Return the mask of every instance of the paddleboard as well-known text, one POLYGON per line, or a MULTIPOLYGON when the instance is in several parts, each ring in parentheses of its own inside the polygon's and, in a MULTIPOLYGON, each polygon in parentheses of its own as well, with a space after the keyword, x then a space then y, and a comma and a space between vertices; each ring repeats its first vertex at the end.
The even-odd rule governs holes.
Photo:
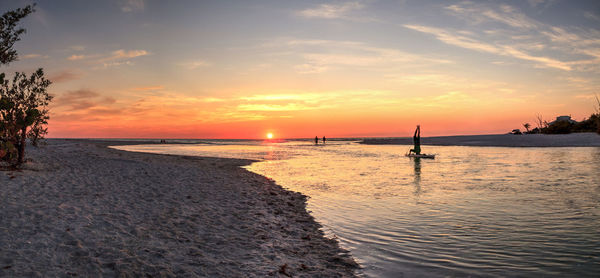
POLYGON ((409 157, 420 158, 424 158, 433 159, 435 158, 435 154, 405 154, 405 156, 409 157))

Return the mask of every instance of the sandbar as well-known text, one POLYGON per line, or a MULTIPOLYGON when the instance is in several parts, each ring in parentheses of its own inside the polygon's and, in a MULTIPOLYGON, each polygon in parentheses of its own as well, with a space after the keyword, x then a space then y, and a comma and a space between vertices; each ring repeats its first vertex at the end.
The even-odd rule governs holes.
MULTIPOLYGON (((600 135, 595 133, 573 133, 571 134, 555 134, 551 135, 541 134, 531 134, 515 135, 509 134, 487 135, 473 135, 451 136, 427 137, 421 137, 421 145, 458 146, 479 146, 502 147, 596 147, 600 146, 600 135)), ((368 138, 364 139, 359 143, 366 144, 381 144, 410 145, 414 143, 412 137, 406 137, 404 138, 368 138)))

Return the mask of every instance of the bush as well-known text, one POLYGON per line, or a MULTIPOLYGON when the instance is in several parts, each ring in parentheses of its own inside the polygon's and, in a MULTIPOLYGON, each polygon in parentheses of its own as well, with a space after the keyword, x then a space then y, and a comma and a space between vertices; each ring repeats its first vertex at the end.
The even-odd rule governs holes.
POLYGON ((11 82, 8 80, 4 79, 4 74, 0 74, 0 134, 4 142, 10 142, 18 150, 16 160, 12 159, 12 164, 17 165, 22 164, 25 160, 25 151, 26 139, 28 138, 35 142, 43 137, 46 131, 45 126, 49 117, 47 107, 52 98, 47 92, 47 88, 51 83, 49 80, 45 79, 43 70, 39 69, 30 76, 17 72, 11 82), (30 131, 38 129, 36 133, 30 131))
POLYGON ((599 129, 598 124, 600 117, 596 114, 592 114, 589 118, 577 123, 573 126, 573 132, 595 132, 599 129))
POLYGON ((575 124, 573 124, 567 121, 558 121, 548 125, 545 129, 544 127, 543 132, 546 134, 567 134, 571 133, 575 124))
POLYGON ((17 148, 10 142, 0 142, 0 161, 10 162, 15 160, 17 158, 18 152, 17 148))

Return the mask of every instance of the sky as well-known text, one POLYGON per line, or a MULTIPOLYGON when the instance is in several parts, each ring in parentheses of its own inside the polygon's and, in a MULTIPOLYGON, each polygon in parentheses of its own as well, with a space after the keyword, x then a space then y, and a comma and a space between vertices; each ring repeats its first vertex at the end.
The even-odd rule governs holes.
MULTIPOLYGON (((600 1, 547 0, 497 1, 278 1, 180 1, 138 0, 84 1, 38 0, 35 12, 20 23, 27 31, 15 46, 20 60, 1 67, 0 72, 33 71, 42 66, 52 83, 48 91, 55 97, 50 107, 49 137, 70 138, 264 138, 270 131, 276 138, 345 137, 411 137, 417 123, 421 125, 422 136, 505 133, 526 123, 535 124, 536 114, 551 122, 558 115, 570 115, 576 120, 582 120, 594 112, 595 95, 600 95, 600 1)), ((33 3, 25 0, 1 0, 0 13, 33 3)))

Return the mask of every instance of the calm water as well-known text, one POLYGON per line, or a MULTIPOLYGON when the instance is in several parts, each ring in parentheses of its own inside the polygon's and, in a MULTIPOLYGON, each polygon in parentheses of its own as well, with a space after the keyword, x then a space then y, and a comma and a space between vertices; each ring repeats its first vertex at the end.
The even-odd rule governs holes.
POLYGON ((284 187, 310 196, 308 208, 330 236, 336 236, 364 268, 361 273, 370 277, 384 277, 547 276, 596 277, 600 272, 600 148, 517 148, 424 146, 424 152, 438 154, 435 160, 414 160, 403 156, 410 146, 362 145, 347 141, 336 141, 323 146, 315 146, 306 140, 280 143, 214 141, 210 144, 186 145, 146 145, 117 147, 126 150, 161 153, 261 159, 246 168, 272 178, 284 187))

